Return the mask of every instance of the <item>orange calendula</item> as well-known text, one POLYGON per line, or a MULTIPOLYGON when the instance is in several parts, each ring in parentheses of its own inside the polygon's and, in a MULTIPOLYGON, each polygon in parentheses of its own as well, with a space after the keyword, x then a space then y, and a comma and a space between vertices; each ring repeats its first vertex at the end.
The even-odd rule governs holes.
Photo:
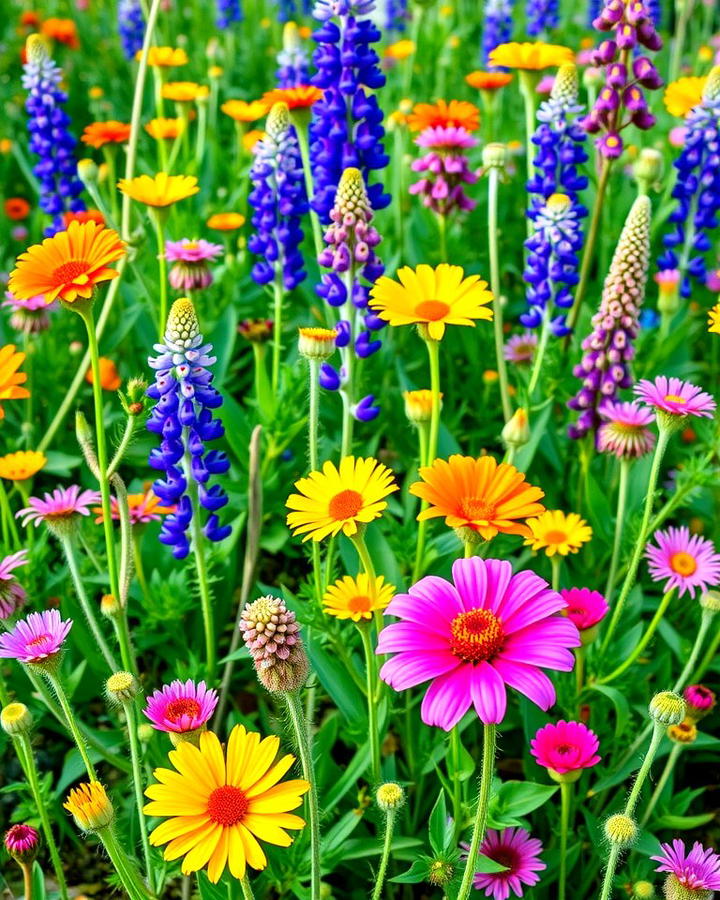
POLYGON ((575 58, 573 51, 569 48, 561 45, 539 42, 512 42, 501 44, 490 52, 489 59, 490 65, 494 67, 504 67, 513 69, 539 71, 551 67, 558 67, 564 63, 573 63, 575 58))
POLYGON ((235 99, 231 99, 221 105, 221 111, 237 122, 245 123, 254 122, 262 118, 267 114, 269 107, 267 103, 263 100, 259 100, 247 101, 235 99))
MULTIPOLYGON (((17 352, 14 344, 9 344, 0 348, 0 401, 20 399, 30 398, 30 391, 22 386, 27 380, 27 374, 22 372, 18 371, 25 359, 25 353, 17 352)), ((5 417, 4 405, 0 402, 0 421, 5 417)))
POLYGON ((205 85, 201 85, 194 82, 168 82, 162 86, 162 98, 180 103, 184 102, 188 103, 207 98, 209 95, 209 87, 205 85))
MULTIPOLYGON (((102 390, 115 391, 119 389, 122 382, 115 364, 113 360, 105 357, 99 357, 100 381, 102 390)), ((92 367, 86 371, 85 379, 89 384, 93 384, 93 376, 92 367)))
POLYGON ((101 226, 105 226, 105 219, 103 214, 99 210, 92 208, 79 211, 66 211, 63 215, 63 224, 67 230, 71 222, 76 221, 81 224, 92 221, 101 226))
POLYGON ((47 462, 47 457, 40 451, 19 451, 0 457, 0 478, 13 481, 22 481, 31 478, 44 467, 47 462))
POLYGON ((316 87, 308 85, 300 85, 295 87, 283 89, 279 88, 266 92, 263 96, 262 101, 267 105, 268 109, 278 102, 285 102, 290 110, 304 108, 309 108, 323 96, 323 91, 316 87))
POLYGON ((118 184, 119 190, 133 199, 148 206, 159 208, 166 207, 198 193, 199 189, 196 176, 170 175, 161 171, 154 176, 142 175, 129 180, 121 179, 118 184))
POLYGON ((415 53, 416 47, 414 40, 404 39, 387 46, 383 52, 384 57, 400 61, 410 57, 415 53))
POLYGON ((54 40, 67 46, 73 49, 78 49, 80 45, 78 38, 77 26, 73 20, 68 18, 62 18, 52 17, 43 21, 40 27, 40 33, 45 37, 54 40))
POLYGON ((421 131, 431 127, 454 127, 463 128, 469 132, 475 131, 479 126, 479 110, 475 105, 466 101, 452 100, 448 101, 441 99, 433 103, 424 103, 416 104, 407 119, 410 130, 415 131, 421 131))
POLYGON ((669 113, 674 116, 684 118, 693 108, 701 103, 705 86, 707 82, 707 77, 697 77, 691 76, 679 78, 666 86, 663 96, 663 101, 669 113))
POLYGON ((25 219, 30 214, 31 207, 26 199, 19 197, 10 197, 4 203, 4 211, 8 218, 14 221, 19 221, 25 219))
MULTIPOLYGON (((183 66, 188 63, 188 56, 184 49, 165 46, 149 48, 148 57, 148 66, 163 68, 183 66)), ((142 51, 138 50, 134 58, 139 61, 142 55, 142 51)))
POLYGON ((246 220, 242 214, 234 212, 227 212, 223 213, 216 213, 209 217, 206 224, 210 229, 221 231, 231 231, 236 230, 242 227, 246 220))
POLYGON ((540 517, 527 520, 530 533, 525 542, 526 545, 531 546, 533 550, 544 550, 548 558, 558 554, 564 557, 570 553, 577 553, 581 546, 592 538, 592 530, 582 518, 576 513, 565 514, 562 510, 544 511, 540 517))
POLYGON ((185 127, 185 120, 180 118, 172 118, 158 117, 153 119, 144 126, 147 133, 156 140, 167 139, 175 139, 181 135, 185 127))
POLYGON ((81 138, 84 143, 94 148, 100 148, 106 144, 115 143, 125 143, 130 139, 131 125, 114 120, 92 123, 85 128, 81 138))
POLYGON ((511 83, 513 76, 511 73, 499 72, 490 72, 477 70, 468 74, 465 79, 468 85, 478 90, 494 92, 511 83))

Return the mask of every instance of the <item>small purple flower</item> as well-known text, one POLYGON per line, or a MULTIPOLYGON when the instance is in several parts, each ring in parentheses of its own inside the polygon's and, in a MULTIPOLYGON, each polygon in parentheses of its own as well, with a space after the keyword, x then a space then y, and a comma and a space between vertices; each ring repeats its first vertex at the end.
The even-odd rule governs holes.
MULTIPOLYGON (((685 845, 682 840, 676 839, 671 844, 665 843, 661 844, 662 854, 650 858, 661 864, 656 868, 657 872, 668 873, 668 882, 673 888, 678 885, 684 894, 697 892, 700 898, 706 897, 709 892, 720 890, 720 855, 711 849, 705 849, 699 842, 695 842, 689 853, 685 851, 685 845)), ((666 897, 674 894, 666 893, 666 897)))
POLYGON ((45 300, 45 295, 38 295, 27 300, 20 300, 7 290, 5 294, 6 299, 2 302, 2 306, 11 309, 9 324, 14 330, 26 334, 37 334, 47 329, 50 323, 48 312, 58 308, 58 303, 54 302, 48 306, 45 300))
POLYGON ((240 0, 216 0, 217 9, 216 22, 217 27, 223 30, 229 28, 232 23, 241 22, 244 18, 240 0))
POLYGON ((9 632, 0 635, 0 658, 11 658, 27 664, 37 664, 53 658, 59 653, 72 626, 72 620, 63 621, 58 610, 48 610, 41 612, 30 613, 25 619, 19 620, 9 632))
POLYGON ((537 349, 538 341, 538 337, 536 333, 529 331, 520 334, 511 336, 504 345, 504 356, 507 362, 517 365, 528 364, 532 363, 537 349))
POLYGON ((156 730, 172 733, 184 733, 202 728, 211 717, 218 703, 218 696, 215 690, 207 688, 205 682, 201 681, 196 684, 189 679, 185 682, 176 679, 148 697, 144 713, 156 730))
POLYGON ((536 38, 544 32, 549 31, 555 28, 559 25, 560 18, 559 13, 559 0, 528 0, 526 8, 527 28, 528 35, 536 38))

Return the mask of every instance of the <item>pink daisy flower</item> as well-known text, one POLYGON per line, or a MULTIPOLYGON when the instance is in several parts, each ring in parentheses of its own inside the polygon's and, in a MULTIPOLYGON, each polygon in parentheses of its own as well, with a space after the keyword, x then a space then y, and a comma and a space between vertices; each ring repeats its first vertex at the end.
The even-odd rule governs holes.
POLYGON ((377 654, 395 654, 382 668, 379 676, 398 692, 431 681, 420 708, 424 723, 450 731, 472 705, 485 725, 502 722, 507 707, 506 685, 517 689, 545 711, 555 702, 555 687, 541 668, 570 671, 575 661, 570 648, 581 645, 577 629, 569 619, 557 614, 566 606, 562 597, 534 572, 522 571, 514 575, 509 561, 475 558, 457 560, 452 567, 453 584, 434 575, 423 578, 405 594, 396 595, 384 612, 404 620, 387 626, 379 634, 377 654))
POLYGON ((211 717, 218 702, 216 690, 207 689, 205 682, 201 681, 196 685, 190 678, 185 682, 174 680, 170 685, 166 685, 160 690, 156 690, 148 699, 144 713, 157 730, 176 733, 184 733, 201 728, 211 717))
MULTIPOLYGON (((520 827, 511 827, 500 831, 488 829, 479 849, 479 853, 506 867, 505 871, 494 873, 475 873, 473 883, 476 890, 485 890, 485 896, 492 897, 496 900, 508 900, 511 893, 517 897, 523 897, 523 886, 534 886, 540 879, 537 873, 547 868, 538 855, 542 852, 542 843, 537 839, 531 838, 528 832, 520 827)), ((461 845, 465 850, 464 858, 467 858, 468 844, 461 845)))
POLYGON ((23 663, 34 664, 53 657, 59 652, 72 626, 72 620, 63 621, 58 610, 47 610, 40 613, 30 613, 25 619, 19 620, 10 631, 0 635, 0 658, 15 659, 23 663))
POLYGON ((225 250, 222 245, 209 242, 203 239, 191 240, 186 238, 178 241, 167 241, 166 246, 166 259, 173 263, 168 276, 171 285, 175 290, 189 291, 207 288, 214 280, 208 264, 225 250))
POLYGON ((635 386, 634 393, 644 402, 658 410, 673 416, 684 416, 691 415, 701 417, 711 417, 716 407, 716 403, 710 394, 704 392, 698 387, 675 377, 658 376, 654 381, 642 380, 635 386))
POLYGON ((48 306, 45 301, 45 294, 37 295, 25 300, 21 300, 15 297, 11 292, 7 291, 2 306, 10 309, 11 313, 9 321, 10 326, 16 331, 28 334, 40 333, 48 328, 50 323, 48 315, 49 310, 57 308, 58 304, 54 302, 48 306))
POLYGON ((687 686, 683 693, 687 706, 687 713, 689 717, 697 720, 706 716, 713 710, 716 704, 716 695, 712 690, 701 684, 687 686))
POLYGON ((551 775, 565 775, 575 772, 579 778, 582 769, 593 767, 601 760, 597 753, 599 746, 598 736, 585 725, 579 722, 561 720, 555 724, 550 723, 539 729, 531 742, 531 752, 539 765, 549 770, 551 775))
POLYGON ((610 609, 604 596, 599 592, 585 588, 561 589, 560 593, 566 605, 564 613, 573 623, 581 633, 596 626, 605 616, 610 609))
POLYGON ((686 853, 684 841, 675 838, 671 845, 667 843, 661 844, 662 855, 654 856, 650 858, 660 863, 655 871, 669 873, 668 881, 675 880, 679 886, 691 891, 709 891, 720 890, 720 856, 711 849, 705 849, 699 842, 695 842, 690 852, 686 853))
POLYGON ((659 530, 653 535, 658 547, 648 544, 645 551, 651 576, 654 581, 666 581, 664 592, 676 587, 681 597, 687 590, 693 598, 697 588, 705 592, 709 586, 720 583, 720 555, 716 553, 713 543, 697 535, 691 536, 689 530, 685 525, 679 528, 671 527, 664 532, 659 530))
POLYGON ((26 593, 24 589, 17 581, 13 571, 17 567, 27 564, 27 550, 23 549, 9 556, 4 557, 0 562, 0 619, 7 619, 25 603, 26 593))
POLYGON ((22 824, 14 824, 6 833, 4 839, 4 844, 7 851, 12 857, 21 860, 26 860, 34 857, 38 849, 40 840, 40 836, 38 831, 30 825, 22 824))
POLYGON ((37 528, 42 521, 49 526, 61 526, 70 522, 78 515, 89 516, 92 504, 100 502, 101 497, 99 491, 83 490, 77 485, 73 485, 68 488, 57 488, 51 493, 45 493, 42 499, 37 497, 30 497, 28 501, 29 506, 16 512, 16 517, 22 517, 22 523, 25 527, 32 521, 37 528))
POLYGON ((656 442, 656 436, 648 427, 655 419, 655 415, 650 409, 640 406, 637 401, 627 402, 618 402, 606 401, 597 409, 602 420, 598 433, 598 451, 615 454, 618 459, 624 458, 631 459, 638 458, 652 451, 656 442))
POLYGON ((523 333, 511 336, 504 345, 503 354, 507 362, 515 364, 528 364, 533 361, 537 347, 538 342, 538 338, 536 334, 529 331, 523 333))

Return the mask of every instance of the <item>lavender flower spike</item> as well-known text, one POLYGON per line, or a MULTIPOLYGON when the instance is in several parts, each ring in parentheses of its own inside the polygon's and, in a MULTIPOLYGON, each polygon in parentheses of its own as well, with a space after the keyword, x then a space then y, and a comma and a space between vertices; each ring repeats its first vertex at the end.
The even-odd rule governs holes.
POLYGON ((598 408, 606 401, 616 400, 619 389, 630 387, 633 383, 628 366, 634 355, 633 342, 637 334, 639 310, 644 298, 648 269, 650 238, 651 202, 647 196, 642 195, 636 199, 629 213, 617 245, 604 286, 599 310, 592 319, 593 332, 581 343, 584 354, 581 362, 574 370, 574 375, 582 380, 582 388, 568 403, 569 408, 580 411, 579 420, 569 428, 570 437, 576 439, 592 431, 596 433, 601 421, 598 408))
POLYGON ((555 28, 559 25, 559 0, 528 0, 526 10, 528 35, 536 38, 544 32, 549 31, 555 28))
POLYGON ((283 28, 283 45, 277 57, 278 67, 276 77, 279 88, 284 89, 308 84, 310 79, 308 60, 308 55, 302 45, 298 27, 295 22, 287 21, 283 28))
POLYGON ((225 432, 220 419, 213 418, 212 411, 222 405, 222 396, 212 385, 212 375, 208 368, 215 362, 210 344, 204 344, 193 304, 187 297, 174 301, 169 314, 163 342, 155 345, 158 355, 147 360, 155 372, 155 383, 149 387, 146 394, 157 402, 147 423, 148 430, 162 436, 160 447, 150 451, 149 464, 165 473, 165 477, 154 482, 152 491, 166 503, 177 504, 176 512, 165 517, 159 538, 162 543, 172 546, 174 556, 180 560, 188 555, 190 547, 187 533, 202 508, 209 512, 202 531, 207 539, 218 543, 230 534, 231 526, 221 526, 216 512, 228 503, 228 497, 219 485, 208 486, 211 476, 227 472, 230 463, 223 451, 206 451, 206 442, 222 437, 225 432))
POLYGON ((484 20, 482 34, 481 59, 483 66, 496 71, 499 67, 489 67, 489 58, 492 51, 498 46, 509 41, 512 35, 512 27, 513 7, 515 0, 485 0, 483 16, 484 20))
POLYGON ((117 10, 118 30, 125 59, 133 60, 137 52, 142 49, 145 29, 145 25, 140 0, 119 0, 117 10))

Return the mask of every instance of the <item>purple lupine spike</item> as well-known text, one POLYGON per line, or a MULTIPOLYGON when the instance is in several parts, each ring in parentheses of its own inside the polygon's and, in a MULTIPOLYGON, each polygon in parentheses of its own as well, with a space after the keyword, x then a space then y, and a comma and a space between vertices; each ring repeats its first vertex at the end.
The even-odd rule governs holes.
POLYGON ((637 197, 629 213, 618 242, 604 286, 599 310, 592 319, 592 333, 581 343, 584 354, 581 362, 574 370, 574 375, 582 380, 582 388, 568 403, 569 407, 580 412, 577 423, 569 428, 570 438, 577 439, 590 432, 596 432, 601 422, 599 409, 604 402, 616 400, 619 389, 630 387, 632 383, 629 364, 634 355, 633 342, 637 334, 639 313, 644 297, 649 262, 651 205, 648 196, 642 195, 637 197))
POLYGON ((240 0, 216 0, 217 7, 216 20, 216 26, 221 29, 227 29, 233 23, 243 21, 244 17, 240 0))
POLYGON ((505 70, 498 67, 490 66, 489 59, 491 52, 498 46, 509 41, 512 35, 512 17, 514 0, 486 0, 484 8, 484 16, 481 49, 481 60, 484 67, 492 71, 505 70))
POLYGON ((119 0, 117 12, 118 30, 125 59, 133 60, 137 52, 141 50, 143 44, 145 25, 140 0, 119 0))
POLYGON ((276 77, 279 88, 286 89, 308 84, 310 80, 308 61, 308 55, 302 45, 298 27, 296 23, 290 21, 285 23, 283 30, 283 46, 277 57, 278 67, 276 77))
POLYGON ((68 97, 59 87, 63 72, 49 56, 45 43, 39 35, 30 35, 27 40, 27 60, 23 68, 22 85, 27 90, 26 109, 28 115, 29 149, 39 158, 32 171, 40 183, 40 208, 52 218, 52 224, 43 231, 47 237, 64 228, 63 213, 67 211, 75 212, 85 210, 85 205, 80 196, 83 186, 77 175, 77 161, 75 155, 76 140, 69 131, 70 119, 64 109, 68 97))
POLYGON ((148 430, 162 436, 160 447, 152 450, 149 457, 149 465, 165 473, 165 477, 154 482, 152 491, 165 502, 176 504, 176 511, 164 518, 159 538, 160 542, 170 546, 175 557, 182 560, 191 550, 187 533, 194 516, 199 516, 201 507, 209 513, 202 531, 210 541, 219 542, 230 534, 231 526, 221 526, 215 512, 227 504, 227 496, 219 485, 207 486, 211 476, 225 473, 229 468, 229 461, 224 453, 214 450, 206 452, 205 443, 222 436, 224 432, 220 420, 213 418, 211 411, 222 404, 222 397, 212 385, 212 375, 208 368, 215 362, 210 344, 204 344, 192 302, 186 297, 174 302, 169 314, 163 343, 154 345, 158 355, 148 359, 149 366, 155 370, 155 383, 148 388, 147 395, 157 401, 147 424, 148 430), (191 481, 196 485, 191 495, 197 496, 197 509, 188 490, 191 481))
POLYGON ((551 30, 555 28, 559 25, 560 18, 559 7, 559 0, 528 0, 526 11, 527 25, 527 33, 532 37, 536 37, 543 33, 551 30))

